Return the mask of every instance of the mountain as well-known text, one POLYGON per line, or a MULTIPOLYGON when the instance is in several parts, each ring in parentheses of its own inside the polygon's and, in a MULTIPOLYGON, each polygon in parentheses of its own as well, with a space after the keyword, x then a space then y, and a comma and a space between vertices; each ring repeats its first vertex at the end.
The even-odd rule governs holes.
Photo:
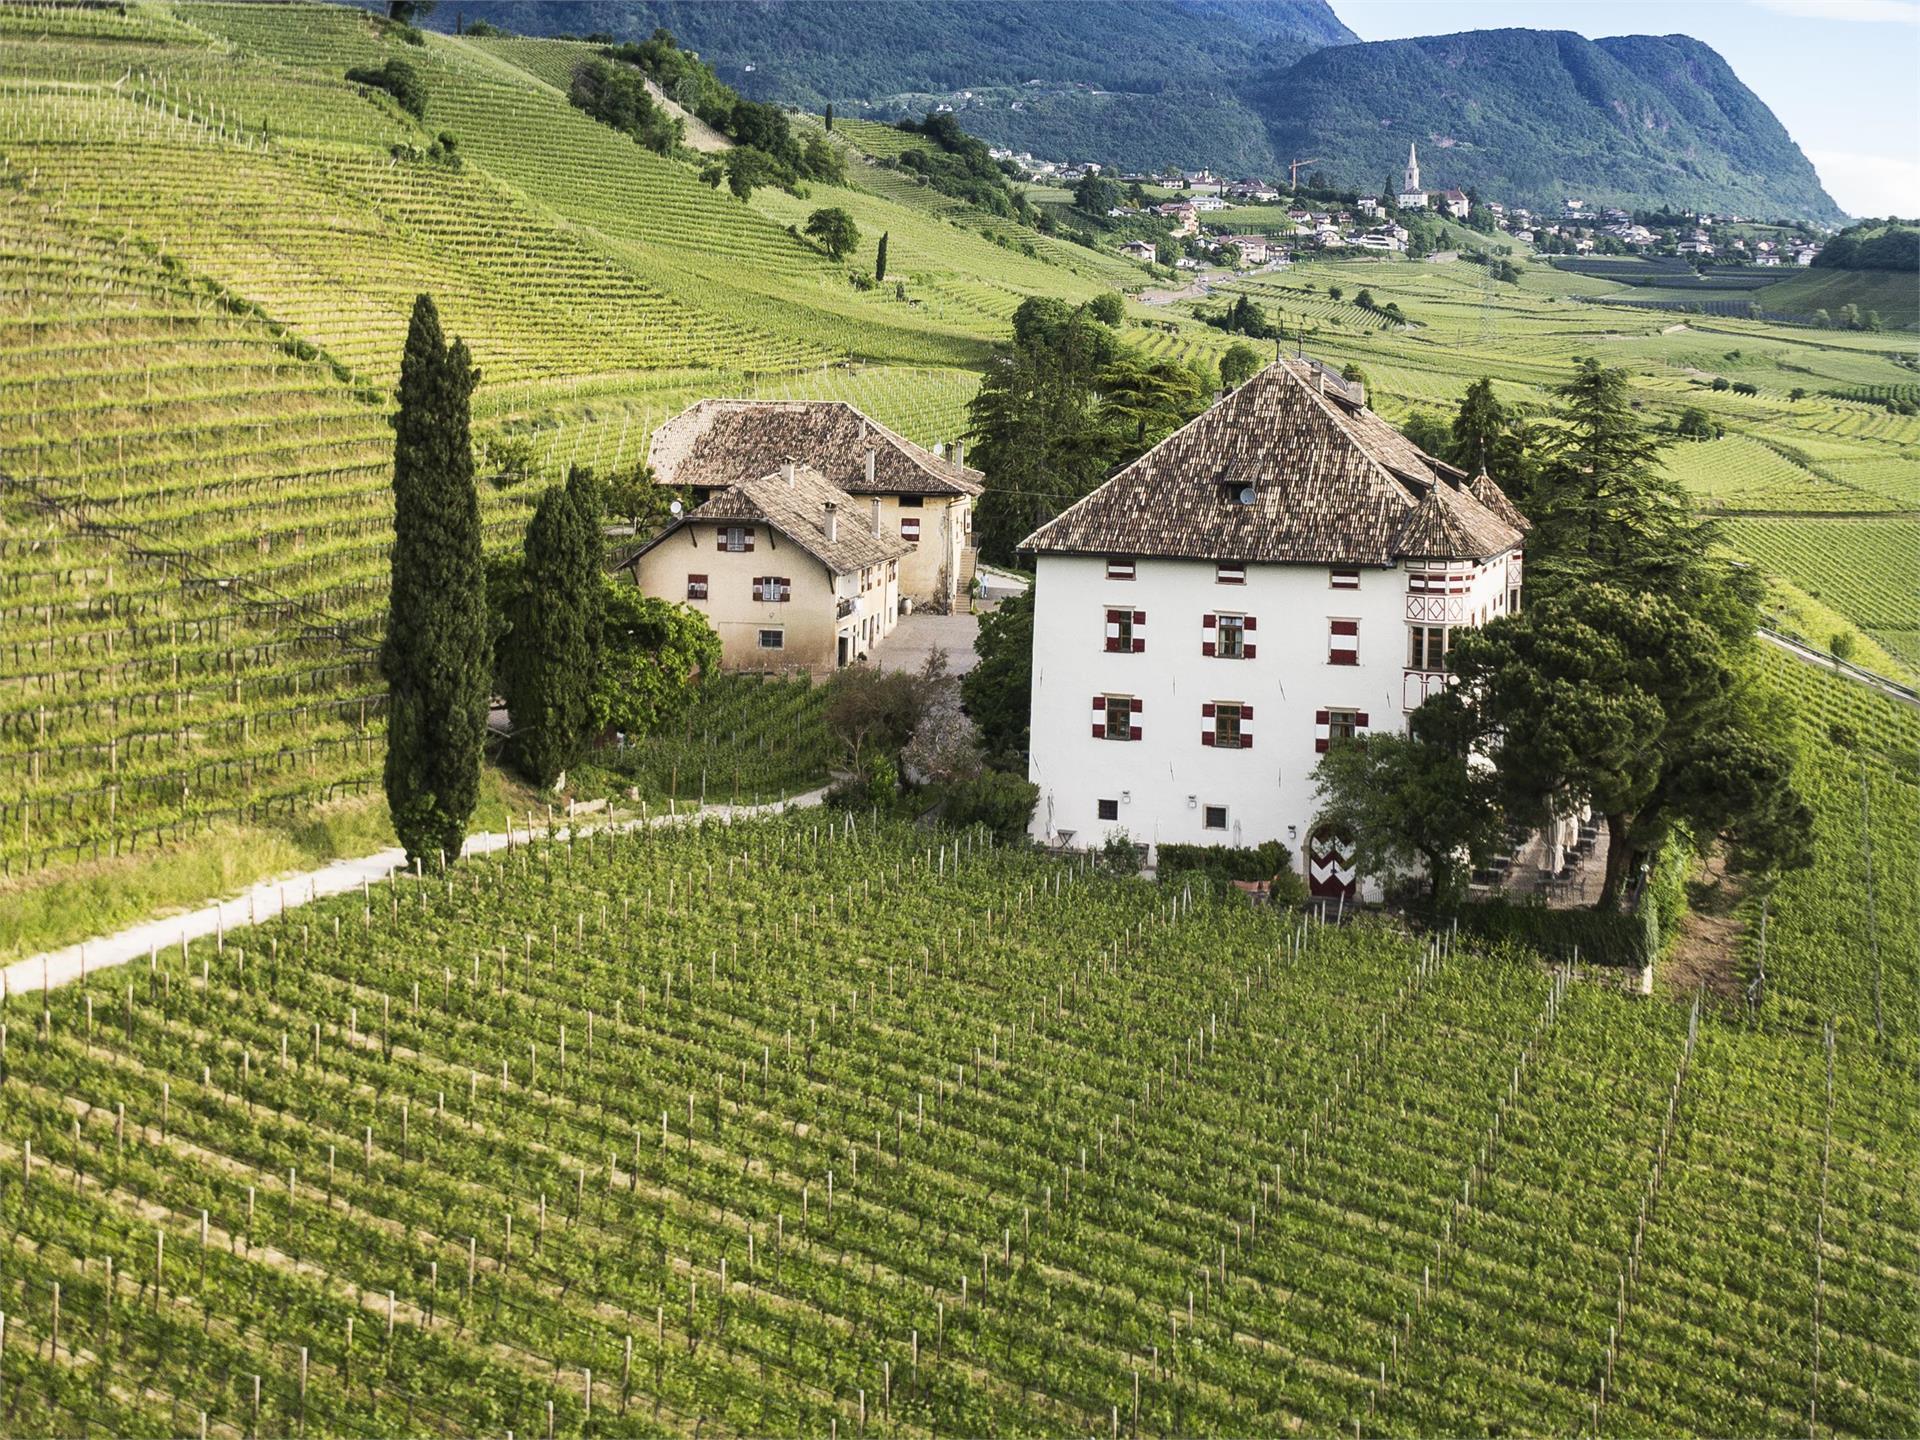
POLYGON ((1372 188, 1401 171, 1410 141, 1420 145, 1423 181, 1429 188, 1476 187, 1490 198, 1555 209, 1569 195, 1596 205, 1687 207, 1833 221, 1842 216, 1804 155, 1768 108, 1711 48, 1686 36, 1624 36, 1592 41, 1570 33, 1509 29, 1329 47, 1261 76, 1242 95, 1264 119, 1275 152, 1326 157, 1319 168, 1353 185, 1372 188))
POLYGON ((1570 32, 1509 29, 1360 43, 1323 0, 893 0, 465 0, 434 12, 436 26, 481 18, 521 33, 643 37, 663 25, 749 97, 890 120, 947 104, 971 134, 1053 159, 1093 159, 1131 169, 1176 165, 1276 176, 1293 157, 1319 157, 1314 168, 1345 184, 1370 190, 1401 171, 1409 142, 1418 143, 1429 188, 1477 188, 1488 197, 1544 209, 1575 195, 1594 205, 1686 207, 1832 221, 1844 218, 1783 126, 1712 48, 1686 36, 1624 36, 1592 41, 1570 32))
POLYGON ((968 130, 989 142, 1056 158, 1096 158, 1129 167, 1175 164, 1271 172, 1277 163, 1263 123, 1237 93, 1248 76, 1288 64, 1315 49, 1357 40, 1323 0, 904 0, 884 5, 855 0, 466 0, 438 8, 430 23, 443 29, 478 18, 527 35, 602 34, 641 39, 663 25, 745 96, 819 109, 831 101, 841 113, 890 120, 949 104, 968 130))
POLYGON ((1179 83, 1288 62, 1316 47, 1356 40, 1324 0, 926 0, 879 4, 866 0, 463 0, 459 6, 439 5, 431 23, 449 29, 461 15, 529 35, 610 33, 621 39, 643 39, 661 25, 715 66, 725 80, 754 97, 817 108, 829 100, 1024 84, 1037 80, 1149 95, 1179 83))

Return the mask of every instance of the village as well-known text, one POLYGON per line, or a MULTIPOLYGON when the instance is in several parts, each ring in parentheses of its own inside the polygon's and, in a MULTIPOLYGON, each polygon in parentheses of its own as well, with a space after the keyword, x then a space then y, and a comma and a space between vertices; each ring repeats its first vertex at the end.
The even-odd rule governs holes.
POLYGON ((1696 264, 1809 267, 1821 249, 1816 227, 1769 225, 1739 214, 1638 212, 1568 196, 1554 213, 1539 212, 1455 187, 1433 189, 1423 183, 1417 143, 1410 143, 1404 168, 1392 193, 1339 192, 1314 172, 1303 187, 1314 203, 1301 203, 1303 168, 1318 161, 1294 162, 1283 184, 1252 177, 1230 179, 1207 169, 1108 173, 1096 162, 1062 164, 997 149, 994 157, 1047 186, 1077 187, 1093 177, 1127 188, 1127 201, 1105 207, 1105 219, 1127 227, 1145 223, 1159 233, 1131 236, 1117 245, 1120 253, 1142 264, 1195 272, 1210 264, 1237 269, 1277 268, 1314 254, 1408 253, 1419 248, 1418 237, 1401 221, 1418 216, 1439 217, 1529 248, 1540 254, 1682 257, 1696 264), (1237 230, 1234 221, 1255 222, 1253 230, 1237 230))

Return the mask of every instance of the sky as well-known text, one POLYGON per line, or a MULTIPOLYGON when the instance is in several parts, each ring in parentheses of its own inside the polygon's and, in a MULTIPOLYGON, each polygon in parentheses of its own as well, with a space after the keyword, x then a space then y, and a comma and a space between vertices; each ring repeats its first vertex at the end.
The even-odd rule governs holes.
POLYGON ((1572 30, 1590 38, 1624 34, 1686 34, 1716 49, 1746 84, 1770 107, 1815 166, 1826 188, 1843 209, 1855 215, 1920 215, 1920 0, 1329 0, 1339 17, 1365 41, 1483 29, 1514 27, 1572 30))

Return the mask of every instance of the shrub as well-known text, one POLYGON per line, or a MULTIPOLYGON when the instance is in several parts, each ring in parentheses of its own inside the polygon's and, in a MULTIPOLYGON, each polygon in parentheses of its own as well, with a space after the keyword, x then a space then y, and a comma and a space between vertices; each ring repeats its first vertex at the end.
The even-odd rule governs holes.
POLYGON ((988 770, 971 779, 954 782, 944 788, 944 820, 955 828, 979 823, 988 828, 1001 843, 1016 843, 1025 836, 1038 798, 1039 786, 1009 772, 988 770))
POLYGON ((417 119, 424 119, 428 97, 426 88, 414 66, 405 60, 390 59, 380 67, 356 67, 347 71, 345 77, 348 81, 388 92, 405 112, 417 119))

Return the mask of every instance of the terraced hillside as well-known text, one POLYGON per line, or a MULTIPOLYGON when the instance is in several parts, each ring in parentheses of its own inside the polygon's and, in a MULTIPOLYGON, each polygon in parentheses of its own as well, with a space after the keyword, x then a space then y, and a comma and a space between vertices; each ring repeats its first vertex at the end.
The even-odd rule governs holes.
MULTIPOLYGON (((5 270, 0 403, 0 579, 8 624, 0 664, 0 879, 143 852, 224 818, 270 815, 367 787, 380 770, 382 696, 372 661, 384 606, 392 439, 385 414, 412 299, 426 290, 480 364, 479 443, 517 431, 534 439, 537 472, 635 463, 657 421, 707 394, 845 397, 928 444, 958 438, 981 356, 1026 293, 1093 294, 1122 263, 1076 249, 1069 263, 1002 244, 1007 228, 930 193, 888 193, 894 178, 849 149, 855 175, 883 179, 814 200, 856 208, 871 247, 885 230, 910 299, 867 291, 786 227, 806 209, 775 191, 747 206, 581 114, 558 91, 568 47, 433 38, 418 47, 366 13, 338 7, 144 3, 115 8, 0 4, 0 258, 5 270), (431 96, 425 124, 344 73, 399 57, 418 67, 431 96), (454 132, 464 163, 452 168, 423 157, 441 130, 454 132)), ((484 491, 492 542, 515 542, 531 488, 484 491)))

